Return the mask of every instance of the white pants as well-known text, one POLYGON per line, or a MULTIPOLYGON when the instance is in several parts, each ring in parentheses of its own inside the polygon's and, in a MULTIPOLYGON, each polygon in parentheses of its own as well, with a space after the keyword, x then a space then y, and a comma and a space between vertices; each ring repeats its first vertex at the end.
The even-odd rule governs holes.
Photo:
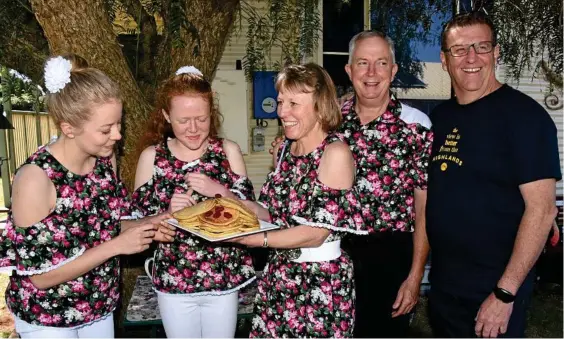
POLYGON ((228 294, 216 296, 212 295, 194 296, 183 294, 174 294, 158 293, 158 300, 161 317, 167 338, 234 338, 237 322, 238 300, 238 291, 228 294))
POLYGON ((21 338, 114 338, 114 327, 113 314, 110 314, 102 320, 92 322, 88 324, 72 328, 62 328, 29 324, 15 316, 14 315, 16 333, 17 332, 21 338))

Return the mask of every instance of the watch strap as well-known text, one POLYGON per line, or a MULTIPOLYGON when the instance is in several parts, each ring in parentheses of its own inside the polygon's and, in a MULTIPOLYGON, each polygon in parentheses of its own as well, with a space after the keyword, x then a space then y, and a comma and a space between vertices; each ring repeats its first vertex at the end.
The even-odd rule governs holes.
POLYGON ((496 298, 504 303, 509 303, 514 302, 514 301, 516 297, 510 292, 502 288, 496 286, 493 291, 494 295, 496 298))

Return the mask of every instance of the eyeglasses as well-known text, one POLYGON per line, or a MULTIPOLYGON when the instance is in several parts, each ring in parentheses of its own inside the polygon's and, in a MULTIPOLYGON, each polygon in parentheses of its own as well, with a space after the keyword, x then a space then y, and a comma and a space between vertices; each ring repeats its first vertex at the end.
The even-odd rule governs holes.
POLYGON ((469 52, 472 46, 477 54, 484 54, 489 53, 493 50, 494 44, 492 41, 482 41, 471 44, 467 45, 454 45, 444 51, 450 53, 454 57, 466 56, 469 52))

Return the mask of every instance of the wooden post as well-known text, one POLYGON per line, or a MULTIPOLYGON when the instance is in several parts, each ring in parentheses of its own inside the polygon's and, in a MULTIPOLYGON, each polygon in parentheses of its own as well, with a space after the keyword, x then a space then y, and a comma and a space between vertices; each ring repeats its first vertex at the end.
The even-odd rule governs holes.
POLYGON ((34 98, 34 108, 36 124, 36 132, 37 146, 38 148, 43 145, 42 137, 41 120, 41 115, 40 117, 41 110, 39 96, 39 89, 35 86, 33 90, 34 98))
MULTIPOLYGON (((1 167, 0 166, 2 185, 2 191, 4 204, 3 208, 4 207, 8 208, 10 206, 11 190, 10 172, 9 170, 8 161, 3 161, 1 167)), ((6 159, 8 158, 6 140, 6 130, 2 129, 0 131, 0 158, 6 159)))
MULTIPOLYGON (((1 70, 0 76, 2 79, 2 86, 8 95, 3 95, 2 105, 4 110, 5 115, 8 120, 13 126, 12 111, 12 107, 10 99, 12 90, 12 85, 11 78, 8 71, 7 67, 2 67, 1 70)), ((7 135, 8 150, 9 168, 9 175, 15 172, 15 154, 14 137, 14 133, 12 129, 5 131, 7 135)))

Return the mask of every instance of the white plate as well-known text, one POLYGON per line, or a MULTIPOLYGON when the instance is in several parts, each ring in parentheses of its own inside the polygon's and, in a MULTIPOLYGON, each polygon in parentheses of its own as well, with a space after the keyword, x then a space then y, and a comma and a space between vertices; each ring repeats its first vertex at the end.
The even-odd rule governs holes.
POLYGON ((210 237, 201 233, 197 230, 186 228, 181 227, 176 219, 167 219, 166 222, 180 229, 191 233, 211 242, 216 242, 238 237, 262 232, 281 228, 278 226, 262 220, 259 220, 260 226, 259 230, 253 230, 245 232, 242 232, 223 237, 210 237))

